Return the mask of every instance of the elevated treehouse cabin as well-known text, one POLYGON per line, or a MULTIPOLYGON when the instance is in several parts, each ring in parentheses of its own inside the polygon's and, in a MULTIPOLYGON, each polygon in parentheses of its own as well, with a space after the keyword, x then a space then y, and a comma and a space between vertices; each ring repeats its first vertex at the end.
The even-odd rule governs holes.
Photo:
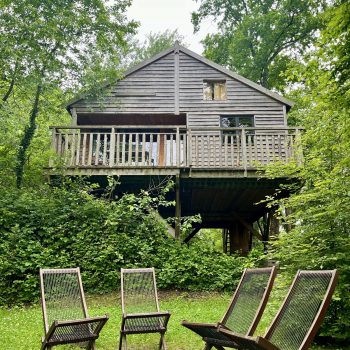
MULTIPOLYGON (((235 250, 249 251, 252 235, 261 236, 253 227, 253 223, 269 212, 264 204, 255 204, 274 192, 283 179, 273 180, 258 177, 257 167, 275 161, 287 162, 296 157, 295 147, 298 129, 288 127, 286 115, 291 106, 292 102, 206 59, 176 43, 173 47, 127 71, 122 79, 107 87, 103 98, 92 100, 84 97, 72 101, 67 107, 72 117, 72 125, 64 127, 52 127, 53 148, 65 161, 67 175, 89 175, 102 181, 109 175, 119 175, 121 184, 118 188, 119 192, 135 191, 163 181, 167 177, 172 177, 177 185, 173 194, 177 208, 165 208, 161 216, 176 216, 179 222, 181 217, 200 214, 203 222, 185 239, 186 243, 201 228, 222 228, 224 233, 224 249, 231 252, 235 250)), ((175 236, 179 236, 178 225, 175 230, 175 236)))

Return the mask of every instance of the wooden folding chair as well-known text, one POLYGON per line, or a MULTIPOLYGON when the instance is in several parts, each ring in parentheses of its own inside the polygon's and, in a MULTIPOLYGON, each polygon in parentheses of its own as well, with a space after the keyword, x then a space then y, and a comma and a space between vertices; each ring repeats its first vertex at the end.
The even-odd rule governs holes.
POLYGON ((252 335, 256 328, 264 310, 273 285, 274 280, 276 275, 276 271, 275 267, 267 268, 245 269, 228 308, 221 321, 216 324, 198 323, 194 323, 183 321, 182 325, 193 331, 202 337, 206 344, 204 349, 208 350, 214 347, 222 350, 224 346, 227 346, 228 338, 217 330, 219 326, 242 334, 252 335))
POLYGON ((280 309, 271 324, 264 337, 254 337, 242 335, 223 328, 219 327, 219 332, 228 339, 231 343, 230 347, 239 349, 256 350, 304 350, 309 348, 324 318, 336 285, 337 277, 337 270, 325 270, 323 271, 298 271, 287 295, 280 309))
POLYGON ((70 269, 40 269, 41 298, 44 326, 45 335, 42 340, 42 350, 48 349, 51 350, 55 345, 75 343, 82 347, 95 350, 95 341, 99 336, 100 331, 108 319, 107 315, 100 317, 89 318, 87 310, 79 268, 74 268, 70 269))
POLYGON ((121 290, 122 312, 122 321, 120 333, 120 337, 119 350, 121 350, 124 343, 124 349, 127 349, 127 341, 126 336, 129 334, 160 333, 159 349, 166 349, 166 344, 164 338, 170 316, 170 312, 160 312, 156 286, 155 272, 153 268, 144 268, 142 269, 121 269, 121 290))

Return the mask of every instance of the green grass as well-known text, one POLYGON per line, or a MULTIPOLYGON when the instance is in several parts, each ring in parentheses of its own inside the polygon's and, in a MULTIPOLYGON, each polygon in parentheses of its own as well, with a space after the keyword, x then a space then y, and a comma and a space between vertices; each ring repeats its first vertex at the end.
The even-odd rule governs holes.
MULTIPOLYGON (((161 310, 170 311, 172 315, 170 319, 166 339, 169 350, 190 350, 203 349, 203 343, 200 338, 190 331, 180 325, 181 320, 186 319, 190 321, 205 322, 216 322, 220 320, 232 295, 223 293, 183 293, 169 292, 160 294, 161 310)), ((10 309, 0 308, 0 350, 35 350, 40 349, 40 341, 43 334, 43 325, 40 305, 34 305, 30 307, 18 307, 10 309)), ((90 316, 102 315, 108 313, 110 317, 97 342, 97 349, 102 350, 109 350, 116 349, 119 341, 119 332, 121 317, 121 312, 119 295, 114 294, 99 296, 88 296, 87 300, 90 316)), ((155 349, 158 343, 159 337, 155 335, 144 336, 136 335, 129 338, 128 343, 132 349, 155 349)), ((262 334, 277 309, 278 305, 274 304, 269 304, 258 329, 257 333, 262 334)), ((73 348, 66 346, 56 347, 63 350, 73 348)), ((314 347, 315 350, 329 350, 332 348, 320 348, 314 347)))

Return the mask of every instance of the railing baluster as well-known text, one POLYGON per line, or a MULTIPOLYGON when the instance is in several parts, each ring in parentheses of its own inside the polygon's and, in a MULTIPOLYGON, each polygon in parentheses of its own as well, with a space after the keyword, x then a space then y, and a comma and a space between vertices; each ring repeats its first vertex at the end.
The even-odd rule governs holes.
POLYGON ((139 163, 139 135, 137 132, 135 135, 135 165, 137 166, 139 163))
POLYGON ((85 131, 83 134, 83 139, 82 152, 82 156, 81 165, 84 166, 85 166, 86 162, 86 158, 85 160, 86 154, 87 138, 87 134, 85 131))
POLYGON ((102 164, 105 165, 106 165, 107 148, 107 135, 105 132, 103 140, 103 151, 102 164))
POLYGON ((121 134, 122 150, 122 165, 125 165, 126 159, 126 134, 124 133, 122 134, 121 134))
POLYGON ((58 153, 61 157, 62 155, 62 134, 59 130, 58 135, 58 143, 57 147, 58 153))
POLYGON ((153 158, 153 140, 154 134, 152 133, 150 133, 150 149, 149 154, 150 152, 149 158, 150 156, 149 160, 151 165, 154 166, 155 164, 155 160, 153 158))
POLYGON ((110 138, 109 158, 109 166, 112 167, 114 166, 115 156, 115 128, 112 127, 111 129, 110 138))
POLYGON ((258 140, 257 142, 257 137, 255 133, 255 131, 253 135, 252 138, 253 136, 254 150, 254 162, 258 162, 258 150, 257 144, 258 140))
POLYGON ((174 156, 174 144, 173 146, 174 139, 174 135, 172 132, 170 135, 170 152, 169 157, 170 155, 169 164, 171 166, 175 165, 173 164, 175 163, 178 164, 178 160, 177 143, 180 141, 176 139, 175 144, 176 148, 176 152, 175 157, 174 156), (174 158, 177 160, 174 162, 174 158))
POLYGON ((228 167, 228 148, 227 150, 228 146, 228 135, 226 134, 224 134, 224 167, 228 167))
POLYGON ((145 149, 146 145, 146 136, 144 132, 142 135, 142 150, 141 157, 142 165, 145 165, 145 157, 146 147, 145 149))
POLYGON ((76 166, 80 165, 80 156, 81 140, 81 135, 79 131, 76 135, 77 135, 77 139, 76 156, 75 164, 76 166))
POLYGON ((121 141, 121 137, 120 133, 117 133, 116 136, 116 163, 118 166, 121 162, 120 151, 121 141))
POLYGON ((97 138, 95 152, 95 165, 98 165, 99 164, 99 160, 100 144, 100 137, 101 137, 100 133, 97 133, 97 138))
POLYGON ((89 147, 88 160, 88 164, 86 165, 91 166, 92 164, 92 159, 93 143, 94 135, 95 134, 91 133, 89 135, 89 147))
POLYGON ((162 165, 160 162, 160 151, 161 153, 160 144, 160 135, 158 132, 156 140, 156 146, 157 150, 156 155, 157 155, 156 164, 157 166, 162 165))
POLYGON ((178 127, 176 130, 176 139, 175 137, 176 143, 176 166, 179 167, 180 165, 181 160, 180 151, 181 147, 180 146, 181 141, 180 138, 180 131, 178 127))
POLYGON ((270 163, 270 146, 269 135, 265 135, 266 141, 265 148, 266 146, 266 152, 267 164, 270 163))
POLYGON ((244 171, 244 175, 246 176, 247 174, 247 157, 246 140, 246 133, 244 128, 242 128, 241 135, 242 153, 242 159, 244 171))
POLYGON ((132 154, 133 134, 129 133, 128 136, 128 162, 127 160, 129 167, 132 163, 132 154))
POLYGON ((249 134, 247 134, 248 142, 248 153, 249 157, 248 157, 247 162, 248 164, 246 165, 251 166, 252 164, 252 144, 251 135, 249 134))

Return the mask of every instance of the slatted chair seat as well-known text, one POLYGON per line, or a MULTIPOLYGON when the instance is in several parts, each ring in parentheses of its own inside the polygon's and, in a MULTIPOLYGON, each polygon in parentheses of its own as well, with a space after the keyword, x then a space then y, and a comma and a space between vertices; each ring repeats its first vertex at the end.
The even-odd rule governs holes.
POLYGON ((309 348, 323 320, 332 297, 336 285, 337 277, 337 270, 325 270, 323 271, 298 271, 287 295, 280 309, 271 324, 264 337, 254 337, 242 335, 223 328, 219 326, 219 332, 224 336, 231 340, 234 348, 250 350, 305 350, 309 348))
POLYGON ((131 334, 160 333, 159 349, 166 349, 166 344, 164 338, 170 316, 170 312, 161 312, 159 308, 154 268, 148 268, 146 269, 121 269, 121 284, 122 316, 122 320, 120 336, 119 350, 121 350, 124 343, 124 349, 127 349, 127 342, 126 335, 131 334))
POLYGON ((45 335, 42 341, 42 350, 51 348, 56 345, 67 344, 76 344, 87 349, 95 349, 95 341, 99 336, 101 330, 108 319, 108 315, 92 318, 88 317, 87 309, 81 280, 79 267, 74 269, 40 269, 41 296, 45 335))
POLYGON ((251 335, 253 334, 262 315, 272 288, 273 283, 276 275, 276 270, 274 266, 269 268, 245 269, 242 274, 241 279, 235 291, 230 304, 224 316, 220 322, 215 324, 199 323, 195 323, 186 321, 182 321, 182 325, 201 336, 205 343, 205 349, 210 349, 214 346, 218 349, 228 346, 233 343, 231 339, 218 331, 219 327, 244 334, 251 335))

